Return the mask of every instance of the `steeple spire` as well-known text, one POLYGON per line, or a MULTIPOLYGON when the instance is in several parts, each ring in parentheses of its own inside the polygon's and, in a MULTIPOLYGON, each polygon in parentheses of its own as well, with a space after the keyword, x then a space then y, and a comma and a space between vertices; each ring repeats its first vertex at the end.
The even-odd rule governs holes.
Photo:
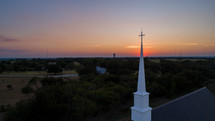
POLYGON ((146 35, 142 33, 142 29, 141 32, 141 34, 139 35, 141 38, 141 44, 140 55, 139 68, 138 81, 138 85, 137 92, 141 93, 146 92, 145 81, 145 73, 144 64, 143 49, 143 36, 144 36, 146 35))
POLYGON ((151 109, 153 109, 149 107, 149 94, 150 93, 146 92, 145 79, 144 60, 143 51, 143 36, 146 36, 142 33, 142 29, 141 31, 141 34, 138 36, 141 36, 141 43, 140 56, 139 67, 138 82, 137 91, 133 93, 134 95, 134 105, 135 106, 131 107, 131 119, 134 121, 151 121, 151 109))

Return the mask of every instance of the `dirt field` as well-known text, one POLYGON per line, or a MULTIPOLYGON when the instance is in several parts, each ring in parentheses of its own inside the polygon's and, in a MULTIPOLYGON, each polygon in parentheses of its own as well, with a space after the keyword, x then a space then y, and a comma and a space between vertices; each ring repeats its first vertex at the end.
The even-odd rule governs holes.
POLYGON ((9 105, 7 104, 13 105, 17 102, 22 99, 26 99, 30 97, 32 97, 32 95, 29 95, 27 96, 21 93, 21 88, 22 88, 27 85, 28 81, 32 78, 23 78, 7 77, 0 77, 0 106, 3 105, 9 105), (12 86, 11 89, 7 88, 7 85, 11 85, 12 86))

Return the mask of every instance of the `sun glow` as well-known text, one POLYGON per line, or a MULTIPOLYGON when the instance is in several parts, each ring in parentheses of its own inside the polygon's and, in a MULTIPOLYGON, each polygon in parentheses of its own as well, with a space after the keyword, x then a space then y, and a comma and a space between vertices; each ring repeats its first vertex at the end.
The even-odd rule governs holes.
POLYGON ((139 35, 142 28, 144 34, 146 34, 143 38, 144 56, 176 56, 180 55, 193 56, 215 56, 215 32, 214 22, 215 18, 214 14, 215 8, 215 1, 202 1, 192 2, 184 1, 172 2, 165 0, 163 2, 145 1, 136 0, 124 2, 108 1, 110 2, 102 1, 84 1, 71 1, 64 2, 61 1, 49 2, 34 1, 28 2, 17 1, 1 2, 0 7, 0 13, 1 17, 0 26, 0 58, 9 57, 46 57, 47 49, 49 52, 49 56, 56 57, 68 56, 72 57, 77 56, 91 57, 98 56, 111 57, 115 52, 117 56, 122 56, 126 57, 133 56, 139 56, 140 46, 140 39, 139 35))

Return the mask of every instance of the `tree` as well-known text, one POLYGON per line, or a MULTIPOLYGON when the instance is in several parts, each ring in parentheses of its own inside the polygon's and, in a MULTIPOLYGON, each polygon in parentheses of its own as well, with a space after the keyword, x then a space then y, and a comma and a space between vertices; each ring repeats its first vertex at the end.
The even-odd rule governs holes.
POLYGON ((43 86, 47 87, 48 86, 59 86, 63 85, 64 82, 62 78, 44 78, 44 79, 39 82, 41 82, 43 86))
POLYGON ((0 107, 0 112, 4 112, 5 111, 5 107, 6 106, 2 105, 0 107))
POLYGON ((96 67, 95 65, 86 65, 81 68, 77 70, 79 74, 80 75, 93 74, 97 74, 96 67))
POLYGON ((75 66, 73 62, 72 63, 68 63, 65 67, 65 69, 72 70, 76 67, 75 66))
POLYGON ((38 77, 34 77, 30 80, 29 80, 28 84, 29 86, 34 85, 36 89, 38 89, 38 85, 37 85, 39 78, 38 77))
POLYGON ((54 73, 52 74, 62 73, 63 71, 61 67, 57 65, 51 64, 52 65, 48 65, 47 69, 47 73, 54 73))
POLYGON ((0 73, 4 72, 2 71, 4 70, 0 68, 0 73))
POLYGON ((7 85, 7 87, 10 91, 12 89, 12 85, 7 85))
POLYGON ((27 95, 28 94, 32 93, 33 92, 34 92, 33 88, 31 88, 31 87, 27 85, 28 86, 23 87, 21 90, 22 93, 27 95))

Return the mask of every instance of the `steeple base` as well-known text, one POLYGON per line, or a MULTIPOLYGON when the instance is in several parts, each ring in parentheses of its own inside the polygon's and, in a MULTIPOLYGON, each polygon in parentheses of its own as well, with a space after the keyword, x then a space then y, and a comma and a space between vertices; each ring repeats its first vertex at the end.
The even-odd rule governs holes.
POLYGON ((141 92, 137 92, 133 93, 134 95, 134 105, 135 106, 131 107, 131 113, 132 111, 131 118, 134 121, 151 121, 151 112, 152 108, 150 107, 149 106, 149 94, 148 92, 144 92, 140 93, 141 92))
POLYGON ((132 121, 151 121, 151 112, 152 108, 148 107, 143 109, 138 108, 133 106, 132 108, 131 106, 131 112, 132 110, 131 115, 131 117, 132 121))

